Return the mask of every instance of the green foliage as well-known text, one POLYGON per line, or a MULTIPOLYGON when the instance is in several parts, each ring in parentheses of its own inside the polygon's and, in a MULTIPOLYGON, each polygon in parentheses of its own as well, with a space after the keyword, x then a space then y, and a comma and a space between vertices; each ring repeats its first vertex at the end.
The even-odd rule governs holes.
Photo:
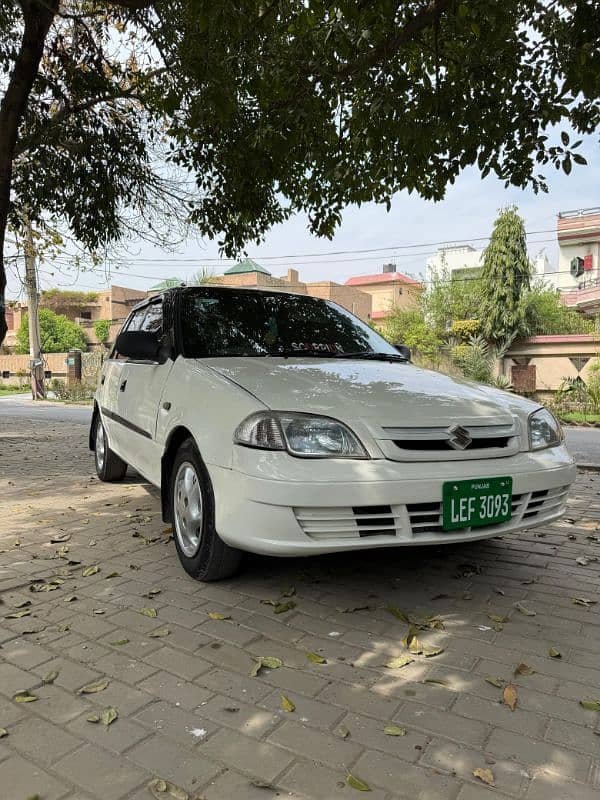
MULTIPOLYGON (((83 330, 76 324, 63 315, 59 315, 49 309, 39 309, 39 318, 42 353, 66 352, 72 349, 86 350, 86 340, 83 330)), ((16 335, 16 345, 15 352, 19 354, 29 354, 29 338, 28 317, 25 316, 16 335)))
POLYGON ((443 268, 433 275, 430 284, 421 297, 421 304, 424 315, 430 325, 438 331, 440 335, 445 335, 454 322, 459 320, 471 322, 479 317, 482 298, 482 284, 480 272, 461 278, 443 268))
POLYGON ((489 244, 484 253, 482 273, 482 299, 479 315, 482 322, 482 331, 487 340, 505 346, 526 331, 525 308, 524 298, 530 286, 531 268, 527 252, 524 222, 517 212, 516 207, 509 207, 501 212, 496 220, 489 244))
POLYGON ((481 327, 481 322, 477 319, 462 319, 462 320, 453 320, 450 330, 450 334, 463 341, 467 341, 472 337, 480 333, 481 327))
POLYGON ((396 307, 386 319, 382 329, 383 335, 391 342, 395 344, 401 343, 406 345, 419 356, 431 359, 436 355, 443 343, 442 339, 438 335, 426 322, 421 311, 417 309, 401 309, 396 307))
POLYGON ((79 381, 69 384, 64 381, 55 378, 51 380, 49 388, 57 399, 67 402, 82 402, 86 403, 93 400, 96 388, 95 384, 83 381, 79 381))
POLYGON ((593 319, 584 317, 574 309, 567 308, 563 303, 558 292, 555 291, 542 282, 537 282, 525 296, 525 326, 527 335, 551 335, 592 333, 595 327, 593 319))
POLYGON ((463 372, 465 377, 471 380, 482 383, 492 383, 492 362, 489 345, 482 336, 475 336, 470 339, 469 343, 465 346, 461 346, 459 352, 456 352, 459 348, 453 348, 453 356, 463 372))
POLYGON ((108 342, 110 331, 111 324, 110 320, 96 320, 93 325, 96 336, 98 340, 101 344, 106 345, 108 342))

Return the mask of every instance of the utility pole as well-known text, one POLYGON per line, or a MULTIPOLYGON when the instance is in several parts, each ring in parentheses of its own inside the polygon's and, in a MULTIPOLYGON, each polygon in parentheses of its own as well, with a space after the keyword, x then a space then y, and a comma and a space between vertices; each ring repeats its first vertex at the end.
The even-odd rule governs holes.
POLYGON ((25 262, 25 279, 27 295, 31 378, 31 388, 33 400, 45 399, 43 360, 40 334, 38 308, 38 294, 36 264, 36 254, 31 223, 27 217, 25 224, 24 258, 25 262))

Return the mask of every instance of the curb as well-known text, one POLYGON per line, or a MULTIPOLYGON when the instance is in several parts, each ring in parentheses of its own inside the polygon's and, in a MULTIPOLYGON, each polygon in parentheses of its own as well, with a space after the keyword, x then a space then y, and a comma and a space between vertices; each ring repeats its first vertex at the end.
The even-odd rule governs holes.
POLYGON ((578 471, 592 472, 596 473, 600 473, 600 464, 587 464, 579 463, 575 466, 577 466, 578 471))

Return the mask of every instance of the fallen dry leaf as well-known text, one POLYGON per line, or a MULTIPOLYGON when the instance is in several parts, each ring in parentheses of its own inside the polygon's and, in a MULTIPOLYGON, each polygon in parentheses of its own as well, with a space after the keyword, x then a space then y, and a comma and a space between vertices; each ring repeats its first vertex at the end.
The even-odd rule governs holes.
POLYGON ((407 732, 404 728, 392 724, 388 724, 384 726, 383 732, 387 735, 394 736, 405 736, 407 732))
POLYGON ((517 601, 517 602, 514 603, 514 607, 521 613, 527 616, 535 616, 536 612, 526 607, 521 603, 517 601))
POLYGON ((531 675, 537 671, 525 663, 519 663, 515 669, 514 672, 515 675, 531 675))
POLYGON ((13 700, 18 703, 26 703, 33 702, 38 700, 38 696, 32 693, 28 690, 24 690, 19 692, 18 692, 13 696, 13 700))
POLYGON ((8 735, 8 731, 4 728, 0 727, 0 738, 2 738, 8 735))
POLYGON ((155 799, 156 800, 189 800, 189 795, 185 790, 169 781, 157 778, 148 783, 147 788, 155 799))
POLYGON ((163 627, 155 630, 149 633, 148 636, 152 638, 161 638, 169 635, 171 630, 167 627, 163 627))
POLYGON ((557 648, 551 647, 549 650, 549 656, 552 658, 562 658, 562 654, 561 653, 557 648))
POLYGON ((494 613, 488 613, 487 615, 490 620, 497 623, 504 623, 509 622, 509 618, 506 616, 494 613))
POLYGON ((489 675, 485 677, 485 681, 494 686, 497 688, 502 688, 502 687, 504 683, 502 679, 498 677, 489 675))
POLYGON ((250 677, 256 677, 262 668, 275 669, 279 668, 283 665, 283 661, 276 657, 267 657, 261 656, 256 658, 255 659, 255 664, 250 673, 250 677))
POLYGON ((580 700, 579 703, 584 709, 592 711, 600 711, 600 700, 580 700))
POLYGON ((288 601, 277 604, 274 609, 274 614, 279 614, 284 613, 296 607, 296 602, 292 600, 288 600, 288 601))
POLYGON ((319 654, 312 651, 307 651, 306 654, 307 659, 313 663, 320 664, 326 664, 327 662, 325 658, 319 654))
POLYGON ((93 575, 99 572, 101 568, 97 565, 90 565, 92 566, 85 567, 82 572, 82 577, 88 577, 93 575))
POLYGON ((110 645, 115 646, 121 646, 129 643, 130 640, 126 638, 122 639, 121 639, 109 642, 110 645))
POLYGON ((512 712, 514 712, 517 702, 518 697, 516 688, 510 683, 505 687, 503 694, 503 699, 505 704, 509 707, 512 712))
POLYGON ((491 786, 495 786, 495 781, 494 776, 491 770, 486 768, 478 768, 473 769, 473 776, 477 778, 486 784, 491 786))
POLYGON ((589 607, 589 606, 597 603, 597 600, 580 597, 572 597, 572 602, 577 605, 580 605, 585 607, 589 607))
POLYGON ((280 705, 283 710, 287 712, 294 712, 296 707, 294 703, 288 698, 282 694, 280 698, 280 705))
POLYGON ((337 736, 343 739, 346 739, 350 734, 350 732, 348 728, 344 726, 339 726, 334 732, 337 736))
POLYGON ((359 778, 355 776, 350 773, 349 772, 346 779, 346 783, 351 787, 356 790, 366 792, 370 792, 371 790, 368 784, 359 778))
POLYGON ((104 679, 99 681, 88 684, 80 688, 78 691, 79 694, 91 694, 100 692, 104 690, 108 687, 109 683, 109 679, 104 679))
POLYGON ((42 683, 45 684, 53 684, 59 674, 59 671, 52 671, 48 673, 42 678, 42 683))
POLYGON ((118 718, 118 710, 112 707, 107 707, 101 712, 100 717, 100 722, 106 726, 108 726, 118 718))
POLYGON ((403 667, 415 661, 415 659, 408 655, 404 655, 392 659, 384 665, 389 669, 398 669, 403 667))
POLYGON ((144 607, 139 609, 139 613, 147 617, 151 618, 155 618, 159 615, 158 614, 157 610, 154 608, 148 608, 144 607))
POLYGON ((208 612, 208 615, 211 619, 216 620, 226 620, 231 619, 231 615, 227 614, 223 614, 219 612, 208 612))

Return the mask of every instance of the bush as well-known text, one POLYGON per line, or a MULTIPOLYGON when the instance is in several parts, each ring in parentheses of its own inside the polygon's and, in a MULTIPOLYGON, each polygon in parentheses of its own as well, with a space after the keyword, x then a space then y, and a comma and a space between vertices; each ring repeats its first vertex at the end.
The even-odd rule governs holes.
MULTIPOLYGON (((40 333, 42 352, 46 353, 67 352, 72 349, 86 350, 87 344, 83 330, 76 324, 63 315, 59 315, 48 309, 39 309, 39 315, 40 333)), ((15 353, 20 354, 29 354, 29 334, 28 317, 25 316, 17 333, 15 353)))
POLYGON ((466 319, 462 320, 454 320, 451 325, 450 333, 457 338, 465 342, 467 341, 472 337, 480 333, 481 327, 481 322, 477 319, 466 319))
POLYGON ((70 384, 55 378, 50 381, 49 390, 60 400, 74 402, 82 402, 89 401, 93 399, 96 388, 95 384, 83 381, 70 384))
POLYGON ((111 322, 108 320, 97 320, 93 325, 96 336, 98 340, 101 344, 105 345, 107 344, 110 333, 111 322))

